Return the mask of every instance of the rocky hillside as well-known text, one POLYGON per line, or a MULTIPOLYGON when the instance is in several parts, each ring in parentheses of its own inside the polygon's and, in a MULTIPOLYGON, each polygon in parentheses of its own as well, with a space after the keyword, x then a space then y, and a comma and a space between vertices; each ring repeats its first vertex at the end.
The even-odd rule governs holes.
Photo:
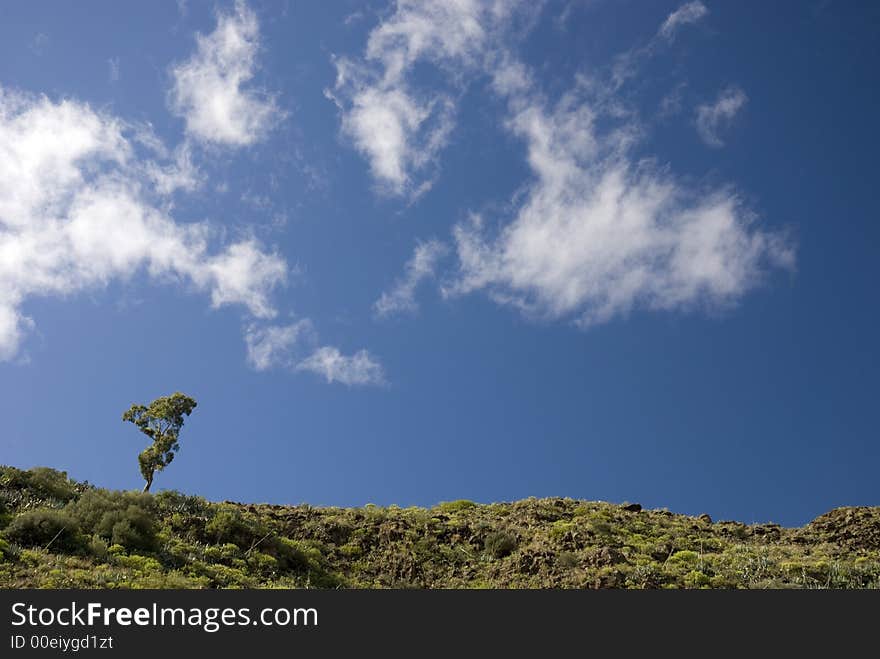
POLYGON ((880 588, 880 507, 843 508, 831 511, 802 528, 784 528, 774 524, 747 525, 625 505, 557 498, 479 505, 469 501, 446 502, 429 509, 367 506, 349 509, 216 503, 174 492, 147 495, 135 492, 112 492, 67 479, 66 474, 45 467, 26 471, 0 466, 0 587, 175 588, 265 587, 376 588, 880 588))

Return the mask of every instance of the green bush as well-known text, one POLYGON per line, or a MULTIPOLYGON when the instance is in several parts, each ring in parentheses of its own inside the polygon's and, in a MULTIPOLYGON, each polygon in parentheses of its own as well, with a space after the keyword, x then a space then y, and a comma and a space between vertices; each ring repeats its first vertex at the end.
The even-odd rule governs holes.
POLYGON ((488 534, 484 542, 485 552, 496 559, 504 558, 513 552, 516 548, 518 543, 517 538, 514 534, 504 531, 499 531, 488 534))
POLYGON ((22 489, 28 486, 28 472, 9 466, 0 466, 0 488, 9 489, 22 489))
POLYGON ((689 550, 682 550, 674 553, 669 559, 669 563, 682 563, 689 564, 697 562, 700 556, 696 552, 689 550))
POLYGON ((76 496, 76 491, 73 484, 69 480, 66 472, 60 471, 46 467, 35 467, 29 471, 28 481, 30 487, 38 493, 48 498, 67 502, 76 496))
POLYGON ((171 490, 167 490, 154 495, 154 501, 159 510, 169 513, 181 514, 191 516, 203 516, 207 515, 211 505, 202 497, 185 495, 179 492, 171 490))
POLYGON ((304 572, 310 569, 322 569, 323 557, 319 549, 311 544, 284 537, 277 537, 272 544, 281 569, 285 571, 298 572, 304 572))
POLYGON ((155 532, 152 519, 144 510, 131 505, 128 509, 105 514, 101 525, 95 530, 98 534, 109 539, 114 544, 119 544, 129 549, 150 549, 154 547, 155 532))
POLYGON ((698 588, 710 585, 710 577, 702 572, 701 571, 693 570, 684 577, 685 584, 689 586, 698 588))
POLYGON ((76 497, 79 490, 76 483, 68 479, 67 473, 46 467, 37 467, 28 471, 6 466, 0 466, 0 491, 6 501, 12 504, 11 508, 21 507, 23 503, 51 502, 64 503, 76 497))
POLYGON ((93 535, 87 546, 88 553, 92 556, 102 561, 106 560, 109 555, 109 548, 108 544, 104 539, 97 535, 93 535))
POLYGON ((462 499, 448 502, 441 502, 438 507, 441 511, 449 513, 462 511, 476 507, 477 504, 469 500, 462 499))
POLYGON ((84 531, 98 536, 112 544, 118 544, 129 550, 135 549, 149 550, 154 548, 156 535, 155 520, 155 503, 150 495, 132 492, 114 492, 103 490, 91 490, 82 494, 79 499, 69 504, 66 509, 70 516, 77 520, 84 531))
POLYGON ((44 547, 51 544, 50 549, 56 551, 71 551, 80 547, 79 526, 77 521, 62 511, 51 509, 39 509, 24 512, 18 515, 13 519, 4 531, 5 537, 10 541, 25 547, 44 547))
POLYGON ((220 506, 219 509, 205 527, 206 539, 217 544, 232 543, 246 550, 250 548, 256 543, 261 541, 267 533, 267 529, 256 516, 245 513, 233 506, 220 506))
POLYGON ((574 530, 576 524, 563 520, 558 520, 552 525, 549 533, 550 537, 556 540, 560 539, 568 533, 574 530))
POLYGON ((275 557, 258 551, 254 551, 247 557, 247 565, 253 570, 265 576, 273 576, 276 572, 278 568, 278 562, 275 557))
POLYGON ((12 519, 13 517, 5 500, 3 497, 0 497, 0 529, 5 528, 12 519))

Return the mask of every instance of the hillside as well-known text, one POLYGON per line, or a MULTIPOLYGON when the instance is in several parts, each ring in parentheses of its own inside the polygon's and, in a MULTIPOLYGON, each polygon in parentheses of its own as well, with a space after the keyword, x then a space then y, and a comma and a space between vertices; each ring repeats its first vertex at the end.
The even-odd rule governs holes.
POLYGON ((480 505, 467 501, 446 502, 429 509, 368 506, 350 509, 216 503, 170 491, 154 495, 104 490, 68 479, 65 473, 43 467, 27 471, 0 466, 0 587, 173 588, 254 587, 383 588, 650 588, 678 587, 751 588, 880 588, 880 507, 842 508, 826 513, 802 528, 784 528, 774 524, 747 525, 625 505, 557 498, 480 505))

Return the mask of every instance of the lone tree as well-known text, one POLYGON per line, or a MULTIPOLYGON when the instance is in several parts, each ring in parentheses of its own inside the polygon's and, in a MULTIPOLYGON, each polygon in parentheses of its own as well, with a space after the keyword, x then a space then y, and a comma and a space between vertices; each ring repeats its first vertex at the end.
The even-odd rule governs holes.
POLYGON ((122 420, 132 422, 154 442, 138 456, 140 471, 145 480, 144 492, 148 492, 152 484, 155 472, 162 470, 171 463, 179 446, 179 433, 184 423, 184 415, 189 416, 197 404, 195 400, 179 392, 159 398, 146 407, 142 405, 132 405, 130 409, 123 414, 122 420))

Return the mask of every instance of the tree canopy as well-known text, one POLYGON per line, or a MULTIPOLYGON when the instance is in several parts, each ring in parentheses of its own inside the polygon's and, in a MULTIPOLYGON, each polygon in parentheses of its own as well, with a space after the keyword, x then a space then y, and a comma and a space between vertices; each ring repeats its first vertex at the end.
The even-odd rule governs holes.
POLYGON ((156 471, 161 471, 173 461, 175 453, 179 450, 179 434, 184 422, 184 417, 190 415, 197 404, 194 399, 179 392, 159 398, 148 405, 133 404, 123 415, 122 420, 134 423, 153 442, 138 457, 140 471, 145 480, 144 493, 150 490, 156 471))

